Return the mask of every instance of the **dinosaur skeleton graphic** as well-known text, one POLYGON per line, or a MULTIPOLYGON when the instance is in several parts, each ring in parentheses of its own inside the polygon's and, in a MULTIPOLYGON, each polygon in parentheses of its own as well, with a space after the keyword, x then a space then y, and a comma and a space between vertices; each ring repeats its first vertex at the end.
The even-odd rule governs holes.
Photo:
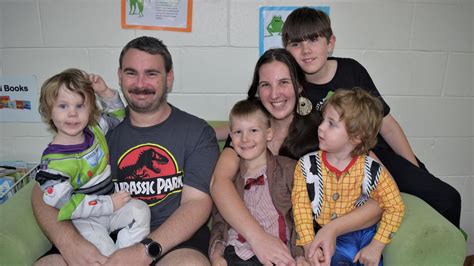
POLYGON ((119 172, 118 172, 120 179, 127 180, 132 180, 143 179, 151 177, 150 172, 157 174, 161 173, 160 165, 166 165, 169 160, 165 157, 153 149, 151 148, 140 153, 137 160, 135 164, 121 168, 119 172))

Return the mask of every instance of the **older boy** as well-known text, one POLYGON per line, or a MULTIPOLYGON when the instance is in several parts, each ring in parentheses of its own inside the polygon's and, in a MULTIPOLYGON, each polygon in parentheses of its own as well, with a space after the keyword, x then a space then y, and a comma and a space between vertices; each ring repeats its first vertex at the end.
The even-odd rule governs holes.
POLYGON ((432 175, 414 154, 402 129, 390 112, 390 108, 382 98, 366 69, 354 59, 346 58, 330 57, 334 49, 336 40, 332 30, 329 16, 323 12, 307 7, 303 7, 295 10, 289 15, 284 24, 282 35, 283 44, 294 57, 306 74, 305 91, 316 108, 320 109, 324 101, 338 88, 345 88, 360 87, 382 100, 384 115, 377 144, 372 150, 392 175, 401 191, 414 195, 424 200, 458 228, 460 223, 461 198, 456 189, 432 175))
POLYGON ((378 163, 366 155, 376 142, 376 138, 382 121, 382 107, 378 100, 362 89, 356 88, 349 90, 337 90, 322 106, 323 120, 318 129, 318 134, 320 151, 313 152, 301 157, 295 170, 295 177, 292 199, 297 237, 297 245, 304 246, 306 259, 315 263, 331 261, 331 265, 337 265, 356 262, 372 265, 378 264, 383 250, 399 227, 404 213, 404 206, 398 189, 394 181, 386 170, 378 163), (316 246, 312 243, 315 234, 313 224, 314 219, 320 227, 364 204, 368 198, 376 200, 384 211, 380 223, 371 227, 339 236, 337 239, 335 255, 331 258, 326 258, 320 253, 316 256, 308 256, 316 246))

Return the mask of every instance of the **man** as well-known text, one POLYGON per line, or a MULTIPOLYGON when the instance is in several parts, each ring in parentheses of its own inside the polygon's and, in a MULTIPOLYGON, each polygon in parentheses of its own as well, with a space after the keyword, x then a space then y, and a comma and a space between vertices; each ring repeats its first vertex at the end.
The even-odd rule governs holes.
POLYGON ((116 190, 128 190, 132 196, 145 201, 151 207, 151 234, 142 242, 114 253, 108 258, 101 255, 91 244, 86 241, 67 223, 58 223, 50 215, 54 215, 53 210, 48 209, 35 199, 37 191, 33 192, 33 205, 38 222, 51 240, 58 248, 62 255, 49 256, 42 259, 52 259, 73 264, 147 265, 154 262, 158 265, 205 265, 210 263, 206 257, 209 234, 206 223, 212 207, 212 201, 209 195, 209 182, 218 154, 218 148, 213 130, 205 122, 170 105, 167 101, 167 94, 173 84, 174 76, 171 56, 165 45, 161 41, 151 37, 139 37, 129 42, 123 49, 120 56, 118 74, 120 85, 128 103, 127 118, 107 136, 110 152, 110 161, 116 190))

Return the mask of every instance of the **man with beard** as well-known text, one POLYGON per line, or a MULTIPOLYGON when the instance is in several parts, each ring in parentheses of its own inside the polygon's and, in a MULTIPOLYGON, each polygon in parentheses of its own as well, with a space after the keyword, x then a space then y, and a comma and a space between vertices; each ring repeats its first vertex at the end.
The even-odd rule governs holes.
POLYGON ((84 240, 69 223, 55 221, 53 211, 39 204, 34 204, 35 212, 39 223, 48 237, 58 248, 62 256, 51 257, 48 263, 130 265, 146 265, 151 263, 161 265, 208 265, 207 248, 209 240, 209 231, 206 225, 212 206, 212 202, 209 192, 210 179, 218 154, 218 147, 213 130, 205 121, 180 110, 167 102, 167 94, 173 85, 174 75, 171 55, 165 45, 158 39, 151 37, 139 37, 129 42, 122 50, 119 61, 118 77, 123 94, 128 102, 127 115, 123 122, 107 135, 110 152, 110 162, 116 189, 127 189, 133 197, 144 200, 151 208, 151 234, 138 244, 117 251, 108 258, 101 255, 93 245, 84 240))

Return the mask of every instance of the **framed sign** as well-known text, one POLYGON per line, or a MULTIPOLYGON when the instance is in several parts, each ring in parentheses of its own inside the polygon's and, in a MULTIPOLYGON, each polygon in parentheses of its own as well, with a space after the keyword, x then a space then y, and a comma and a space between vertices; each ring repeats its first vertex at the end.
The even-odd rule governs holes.
POLYGON ((161 30, 187 32, 191 32, 192 28, 192 0, 121 0, 121 28, 154 30, 161 30))
POLYGON ((41 117, 38 112, 39 98, 37 88, 37 81, 35 75, 29 76, 0 76, 0 122, 41 122, 41 117))
MULTIPOLYGON (((299 6, 261 6, 259 12, 259 54, 262 55, 267 49, 274 48, 282 48, 282 41, 281 36, 283 25, 286 19, 291 12, 295 9, 299 8, 299 6)), ((320 10, 330 15, 330 6, 312 6, 312 8, 320 10)))

